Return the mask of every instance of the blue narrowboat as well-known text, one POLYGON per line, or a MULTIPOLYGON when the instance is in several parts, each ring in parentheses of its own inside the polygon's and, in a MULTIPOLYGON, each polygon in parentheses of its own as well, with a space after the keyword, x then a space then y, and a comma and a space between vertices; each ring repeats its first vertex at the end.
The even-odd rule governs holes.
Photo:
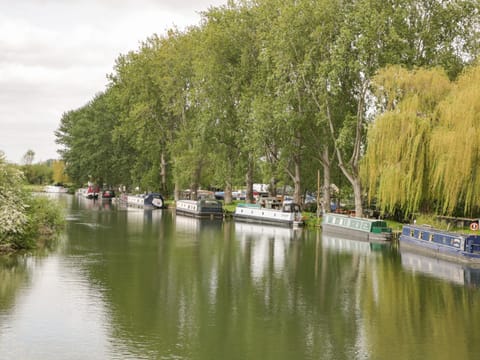
POLYGON ((470 262, 480 262, 480 235, 463 234, 439 230, 427 225, 404 225, 399 240, 401 246, 412 246, 436 256, 446 258, 470 262))

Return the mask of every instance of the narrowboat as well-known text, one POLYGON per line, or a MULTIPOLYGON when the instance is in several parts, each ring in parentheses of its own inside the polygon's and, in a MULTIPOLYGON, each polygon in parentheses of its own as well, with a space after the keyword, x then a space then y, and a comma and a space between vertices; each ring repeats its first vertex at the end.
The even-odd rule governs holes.
POLYGON ((353 240, 374 241, 387 241, 392 239, 392 230, 384 220, 362 218, 334 213, 328 213, 323 215, 322 224, 322 232, 328 235, 337 235, 348 238, 352 237, 353 240))
POLYGON ((222 204, 219 200, 213 199, 200 199, 198 200, 178 200, 176 203, 176 214, 185 215, 200 218, 206 218, 219 219, 223 218, 223 208, 222 204))
POLYGON ((261 223, 278 225, 289 226, 304 226, 304 221, 302 217, 300 205, 294 203, 282 204, 279 208, 273 208, 263 207, 259 204, 238 204, 234 213, 234 219, 241 221, 261 223))
POLYGON ((164 200, 160 193, 148 193, 147 194, 133 195, 122 194, 120 198, 120 202, 122 202, 128 206, 133 207, 151 209, 159 209, 164 208, 164 200))
POLYGON ((427 225, 404 225, 399 240, 401 247, 414 247, 420 250, 435 256, 469 262, 471 261, 480 263, 480 235, 463 234, 439 230, 427 225))

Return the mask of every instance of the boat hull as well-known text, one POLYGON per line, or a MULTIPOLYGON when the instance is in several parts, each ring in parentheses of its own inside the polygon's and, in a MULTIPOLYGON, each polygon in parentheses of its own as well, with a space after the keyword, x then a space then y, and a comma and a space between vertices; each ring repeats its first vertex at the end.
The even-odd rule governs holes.
POLYGON ((337 236, 353 240, 371 242, 383 242, 391 240, 391 234, 385 233, 373 233, 361 231, 354 229, 344 228, 333 225, 323 224, 322 227, 322 233, 326 235, 337 236))
POLYGON ((303 221, 297 212, 288 212, 280 210, 275 209, 271 209, 248 207, 237 207, 235 211, 234 216, 235 220, 247 222, 267 224, 286 226, 290 227, 295 226, 303 226, 303 221))

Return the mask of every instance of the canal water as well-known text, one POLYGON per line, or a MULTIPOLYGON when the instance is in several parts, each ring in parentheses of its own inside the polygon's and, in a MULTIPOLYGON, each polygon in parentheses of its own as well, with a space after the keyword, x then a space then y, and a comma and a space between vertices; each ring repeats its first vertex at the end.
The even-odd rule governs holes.
POLYGON ((297 230, 224 221, 202 221, 176 215, 170 210, 145 211, 116 208, 114 204, 88 200, 66 195, 57 195, 58 201, 65 206, 68 222, 65 232, 55 244, 35 254, 0 257, 0 359, 236 359, 287 360, 298 359, 423 359, 480 359, 480 276, 477 270, 402 251, 397 247, 322 236, 321 231, 302 229, 297 230))

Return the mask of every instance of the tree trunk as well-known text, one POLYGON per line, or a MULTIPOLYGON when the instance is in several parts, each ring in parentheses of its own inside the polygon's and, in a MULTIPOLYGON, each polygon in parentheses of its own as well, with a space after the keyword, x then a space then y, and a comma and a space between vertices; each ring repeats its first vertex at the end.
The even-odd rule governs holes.
POLYGON ((366 88, 364 88, 357 108, 357 113, 356 134, 353 153, 349 162, 350 172, 344 162, 342 154, 339 147, 337 146, 334 127, 328 103, 326 105, 327 117, 329 124, 330 132, 335 145, 335 151, 339 164, 340 169, 352 186, 354 193, 354 197, 356 213, 356 216, 361 217, 363 216, 362 198, 362 193, 359 172, 358 170, 361 152, 361 146, 363 118, 363 97, 365 94, 366 88))
POLYGON ((354 193, 355 207, 355 216, 359 217, 363 217, 362 195, 362 192, 360 180, 358 176, 357 176, 352 183, 354 193))
POLYGON ((249 156, 247 171, 246 176, 246 203, 252 203, 254 202, 253 191, 253 163, 249 156))
POLYGON ((294 164, 295 169, 294 180, 294 202, 298 204, 302 204, 301 193, 302 195, 301 184, 301 179, 300 164, 299 157, 296 156, 294 162, 295 160, 295 166, 294 164))
POLYGON ((230 181, 226 181, 224 192, 224 201, 225 205, 228 205, 232 203, 232 185, 230 181))
POLYGON ((165 159, 165 155, 163 151, 161 154, 161 168, 160 172, 161 182, 161 191, 165 194, 167 191, 167 175, 166 177, 167 171, 167 165, 165 159))
POLYGON ((193 200, 197 200, 198 198, 198 191, 200 178, 201 174, 202 167, 199 163, 194 170, 192 182, 190 187, 191 193, 191 199, 193 200))
POLYGON ((180 187, 178 183, 179 182, 175 182, 174 187, 174 200, 176 201, 180 200, 180 187))
POLYGON ((329 154, 329 150, 327 146, 325 146, 323 151, 321 155, 322 160, 323 172, 323 185, 322 190, 323 196, 322 195, 323 202, 322 200, 323 208, 323 213, 329 213, 331 210, 331 198, 330 194, 331 176, 331 171, 330 167, 331 167, 329 154))
POLYGON ((276 187, 277 181, 275 177, 273 177, 270 179, 269 190, 270 196, 275 197, 277 196, 277 185, 276 187))

